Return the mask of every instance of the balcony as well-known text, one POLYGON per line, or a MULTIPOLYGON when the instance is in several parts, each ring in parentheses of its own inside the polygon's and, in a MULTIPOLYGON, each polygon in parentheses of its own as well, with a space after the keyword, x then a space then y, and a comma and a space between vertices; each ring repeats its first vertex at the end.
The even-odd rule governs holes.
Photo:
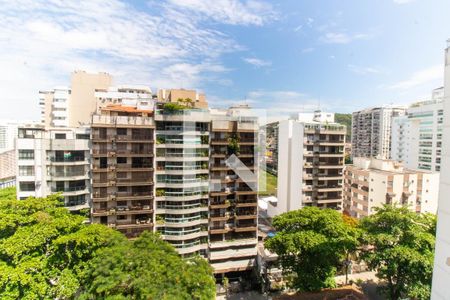
POLYGON ((116 142, 132 142, 130 141, 137 142, 148 143, 152 143, 154 142, 153 137, 152 135, 117 135, 116 138, 116 142))
POLYGON ((211 141, 211 145, 228 145, 229 143, 228 139, 226 138, 212 138, 211 141))
POLYGON ((116 181, 116 186, 139 186, 152 185, 154 184, 153 181, 152 177, 133 177, 131 178, 117 178, 116 181))
POLYGON ((140 218, 142 219, 137 219, 134 221, 125 221, 117 220, 115 224, 115 228, 119 229, 138 228, 151 228, 153 227, 153 223, 152 223, 150 218, 140 218))
POLYGON ((144 126, 147 127, 149 126, 154 128, 155 124, 153 118, 142 117, 136 116, 111 116, 97 115, 93 115, 92 120, 92 127, 102 126, 100 127, 109 126, 114 127, 118 125, 122 125, 125 127, 140 127, 144 126))
POLYGON ((152 191, 148 190, 150 191, 134 192, 117 192, 116 195, 117 200, 149 200, 153 199, 152 191))

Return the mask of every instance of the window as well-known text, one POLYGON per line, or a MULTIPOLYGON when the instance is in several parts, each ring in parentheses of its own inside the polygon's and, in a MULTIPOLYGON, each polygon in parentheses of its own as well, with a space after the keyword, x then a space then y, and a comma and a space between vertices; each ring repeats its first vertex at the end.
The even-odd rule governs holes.
POLYGON ((19 176, 34 176, 34 166, 19 166, 19 176))
POLYGON ((35 182, 20 182, 19 188, 20 186, 20 191, 35 191, 35 182))
POLYGON ((117 157, 117 163, 120 164, 126 164, 127 162, 127 158, 125 157, 117 157))
POLYGON ((117 128, 117 135, 127 135, 127 128, 117 128))
POLYGON ((119 186, 118 188, 118 192, 127 192, 127 187, 123 186, 119 186))
POLYGON ((127 218, 127 216, 125 215, 118 215, 116 216, 117 220, 126 220, 127 218))
POLYGON ((76 134, 76 139, 90 139, 90 135, 88 134, 76 134))
POLYGON ((55 139, 66 139, 66 134, 64 133, 55 133, 55 139))
POLYGON ((76 196, 70 196, 68 197, 68 201, 66 205, 69 206, 81 205, 86 203, 85 195, 78 195, 76 196))
POLYGON ((34 159, 34 150, 19 150, 19 159, 30 160, 34 159))

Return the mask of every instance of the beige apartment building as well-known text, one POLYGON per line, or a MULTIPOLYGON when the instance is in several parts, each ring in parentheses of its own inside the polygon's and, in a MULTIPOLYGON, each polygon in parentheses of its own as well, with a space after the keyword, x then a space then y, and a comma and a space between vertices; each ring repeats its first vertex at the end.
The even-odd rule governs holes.
POLYGON ((90 74, 84 71, 76 71, 71 74, 71 87, 56 87, 52 90, 39 92, 41 115, 41 123, 46 127, 76 127, 90 123, 92 114, 96 111, 97 102, 95 94, 97 90, 105 90, 112 85, 112 76, 106 73, 90 74))
POLYGON ((207 103, 205 95, 198 92, 194 90, 176 89, 159 89, 157 95, 158 101, 165 102, 179 102, 182 104, 190 106, 194 108, 204 109, 208 108, 208 103, 207 103))
POLYGON ((392 160, 388 160, 372 158, 354 158, 353 165, 346 166, 344 173, 344 211, 353 217, 360 218, 368 216, 374 213, 374 207, 380 207, 384 204, 389 204, 406 205, 412 210, 416 212, 423 212, 436 213, 439 187, 439 173, 435 173, 421 170, 413 170, 404 168, 401 163, 392 160))

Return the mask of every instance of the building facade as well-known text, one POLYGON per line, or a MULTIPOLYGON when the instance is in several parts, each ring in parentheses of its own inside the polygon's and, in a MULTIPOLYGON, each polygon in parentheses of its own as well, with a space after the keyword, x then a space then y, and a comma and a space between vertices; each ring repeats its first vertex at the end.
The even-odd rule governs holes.
POLYGON ((351 216, 358 218, 366 217, 374 213, 374 207, 380 207, 384 204, 389 204, 406 205, 413 211, 420 213, 436 213, 439 188, 439 173, 426 171, 405 169, 402 164, 392 160, 387 160, 372 158, 354 158, 353 165, 346 166, 344 173, 344 211, 351 216))
POLYGON ((72 210, 77 210, 89 207, 90 201, 90 128, 45 128, 41 126, 19 126, 18 133, 16 154, 17 160, 17 199, 24 199, 31 197, 45 197, 54 193, 61 193, 64 199, 65 206, 72 210))
POLYGON ((279 122, 278 143, 278 163, 277 202, 268 204, 268 215, 272 217, 285 212, 298 209, 304 206, 315 206, 323 208, 331 208, 342 211, 342 186, 344 162, 344 152, 346 129, 344 125, 334 123, 334 115, 326 117, 326 113, 317 112, 309 115, 303 114, 299 120, 288 120, 279 122))
POLYGON ((371 108, 355 112, 352 115, 352 157, 377 157, 386 159, 390 158, 391 148, 391 127, 392 117, 401 116, 405 114, 405 107, 384 106, 382 107, 371 108))
POLYGON ((15 140, 17 136, 17 132, 18 124, 17 122, 9 121, 0 121, 0 153, 4 151, 9 151, 15 149, 15 140))
POLYGON ((107 90, 112 84, 112 77, 106 73, 90 74, 83 71, 76 71, 71 74, 71 87, 57 87, 51 90, 39 92, 39 103, 41 110, 41 123, 46 127, 77 127, 88 124, 91 120, 91 115, 96 111, 97 101, 95 96, 96 90, 107 90))
POLYGON ((155 123, 152 117, 153 108, 148 105, 112 105, 100 109, 98 114, 92 116, 92 161, 91 165, 92 173, 92 207, 91 212, 92 222, 103 224, 116 229, 130 238, 135 238, 145 230, 154 231, 154 147, 155 123))
POLYGON ((16 174, 17 170, 16 151, 14 150, 8 150, 10 151, 6 151, 0 152, 0 189, 12 186, 16 185, 15 184, 16 174))
POLYGON ((208 257, 215 273, 221 273, 245 271, 249 271, 255 266, 258 225, 258 201, 257 197, 258 179, 258 158, 257 154, 258 132, 258 119, 251 115, 251 110, 243 106, 220 111, 212 112, 212 116, 210 140, 210 178, 209 209, 210 213, 209 226, 209 250, 208 257))
POLYGON ((437 227, 436 233, 435 256, 432 285, 431 300, 442 300, 447 299, 450 294, 450 207, 450 203, 448 195, 450 194, 450 178, 448 175, 450 172, 450 40, 448 40, 447 47, 445 51, 445 64, 444 87, 444 103, 443 146, 442 151, 441 174, 439 198, 438 206, 437 227))
POLYGON ((104 224, 117 229, 130 238, 136 237, 144 230, 159 232, 164 240, 172 244, 184 258, 198 254, 210 260, 216 274, 249 270, 253 267, 256 256, 257 232, 257 161, 255 153, 258 126, 255 118, 245 116, 245 110, 239 109, 238 117, 234 116, 234 109, 222 111, 212 111, 204 109, 174 109, 163 102, 152 99, 125 99, 119 104, 109 104, 98 109, 92 120, 92 180, 93 194, 92 222, 104 224), (226 162, 230 157, 237 157, 242 165, 234 167, 226 162), (256 177, 247 177, 249 171, 256 177))
POLYGON ((443 105, 443 88, 433 90, 432 99, 428 101, 418 102, 411 105, 406 111, 406 115, 392 118, 392 147, 391 155, 392 159, 403 162, 405 166, 409 168, 433 171, 440 171, 440 164, 442 148, 443 105))

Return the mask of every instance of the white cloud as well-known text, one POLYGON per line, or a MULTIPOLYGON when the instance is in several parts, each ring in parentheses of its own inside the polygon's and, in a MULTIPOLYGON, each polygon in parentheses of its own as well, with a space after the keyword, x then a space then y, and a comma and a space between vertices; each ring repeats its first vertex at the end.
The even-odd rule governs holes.
POLYGON ((363 67, 350 64, 349 63, 348 68, 349 70, 357 74, 361 75, 376 74, 381 73, 381 70, 377 69, 379 68, 369 67, 363 67))
POLYGON ((201 0, 169 0, 170 4, 181 9, 185 9, 195 14, 200 14, 219 22, 235 25, 241 24, 242 25, 262 25, 271 21, 276 18, 276 14, 271 5, 267 3, 255 1, 246 1, 244 2, 236 0, 214 0, 213 2, 201 0))
POLYGON ((149 3, 149 10, 142 10, 118 0, 93 1, 25 0, 12 1, 0 0, 0 65, 3 71, 0 75, 2 103, 11 109, 0 111, 0 118, 13 115, 25 119, 38 117, 38 90, 49 89, 56 85, 69 85, 69 74, 74 70, 81 69, 93 72, 105 71, 114 75, 116 83, 137 83, 160 87, 172 87, 201 88, 210 81, 219 84, 230 84, 229 79, 223 77, 228 70, 220 61, 221 55, 229 52, 242 51, 242 47, 230 37, 202 21, 210 20, 232 24, 263 25, 274 16, 266 4, 253 1, 242 2, 236 1, 219 1, 209 6, 220 11, 212 11, 201 8, 195 14, 191 11, 199 1, 183 1, 184 6, 175 0, 167 2, 149 3), (229 10, 224 9, 226 3, 232 5, 229 10), (22 110, 24 104, 30 108, 25 111, 22 110))
POLYGON ((361 33, 349 34, 342 32, 329 32, 320 38, 320 40, 326 43, 333 44, 347 44, 353 41, 357 40, 366 39, 370 38, 370 35, 361 33))
POLYGON ((270 61, 267 61, 252 57, 248 57, 250 58, 243 58, 243 59, 245 62, 254 66, 257 68, 269 66, 272 64, 270 61))
POLYGON ((422 86, 427 84, 434 83, 438 84, 438 81, 442 82, 444 73, 443 66, 441 65, 437 65, 418 71, 414 72, 408 79, 400 81, 387 87, 390 89, 399 90, 406 90, 422 86))

